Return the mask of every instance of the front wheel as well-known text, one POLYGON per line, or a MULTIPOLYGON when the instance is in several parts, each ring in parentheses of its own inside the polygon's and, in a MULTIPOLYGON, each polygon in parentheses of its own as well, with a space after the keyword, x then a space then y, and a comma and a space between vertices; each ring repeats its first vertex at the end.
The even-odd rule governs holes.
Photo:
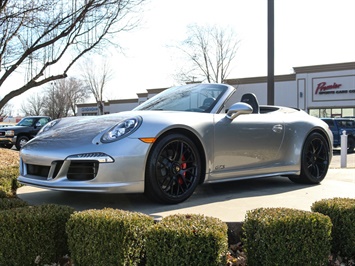
POLYGON ((189 138, 184 135, 175 133, 176 134, 170 134, 165 136, 154 145, 148 159, 145 176, 145 191, 147 196, 158 202, 173 204, 182 202, 189 198, 193 193, 199 181, 201 174, 201 160, 196 145, 189 138))
POLYGON ((289 179, 294 182, 297 183, 318 184, 325 178, 329 167, 330 161, 330 151, 329 146, 325 138, 321 134, 317 133, 311 133, 307 138, 305 142, 302 150, 301 159, 301 172, 300 176, 289 176, 289 179))
POLYGON ((26 136, 22 136, 18 137, 18 138, 15 145, 17 150, 20 150, 29 140, 30 139, 26 136))

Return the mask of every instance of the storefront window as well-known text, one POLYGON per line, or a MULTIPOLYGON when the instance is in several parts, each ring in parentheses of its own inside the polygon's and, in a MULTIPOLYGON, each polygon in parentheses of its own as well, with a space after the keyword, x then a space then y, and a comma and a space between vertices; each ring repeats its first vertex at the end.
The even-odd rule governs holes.
POLYGON ((333 110, 332 108, 332 113, 331 117, 342 117, 342 112, 341 108, 334 108, 333 110))
POLYGON ((333 110, 329 109, 320 109, 320 117, 327 118, 327 117, 331 117, 331 111, 333 110))
POLYGON ((355 109, 353 108, 343 108, 342 111, 342 116, 345 117, 355 117, 355 109))
POLYGON ((322 109, 309 109, 309 114, 313 116, 321 118, 338 117, 355 117, 355 108, 340 108, 326 109, 320 108, 322 109))
POLYGON ((320 117, 319 114, 319 109, 311 109, 310 108, 309 113, 311 116, 320 117))
POLYGON ((96 116, 99 114, 95 113, 83 113, 82 116, 96 116))

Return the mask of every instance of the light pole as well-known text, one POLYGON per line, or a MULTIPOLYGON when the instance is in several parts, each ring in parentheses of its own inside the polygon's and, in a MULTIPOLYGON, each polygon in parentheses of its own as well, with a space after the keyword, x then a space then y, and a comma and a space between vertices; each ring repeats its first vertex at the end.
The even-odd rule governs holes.
POLYGON ((267 90, 267 104, 272 105, 274 105, 274 0, 268 0, 268 69, 267 90))

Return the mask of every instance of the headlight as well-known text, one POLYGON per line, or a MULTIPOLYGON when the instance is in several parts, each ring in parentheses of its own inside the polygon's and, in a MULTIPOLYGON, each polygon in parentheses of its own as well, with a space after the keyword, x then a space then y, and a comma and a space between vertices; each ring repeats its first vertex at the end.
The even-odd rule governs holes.
POLYGON ((60 122, 60 119, 57 119, 49 122, 41 128, 37 134, 38 135, 39 135, 49 130, 54 127, 54 126, 60 122))
POLYGON ((9 137, 13 137, 14 135, 14 131, 12 130, 7 130, 9 131, 5 131, 5 136, 9 137))
POLYGON ((123 138, 134 132, 140 125, 142 120, 139 116, 134 118, 126 119, 108 130, 101 138, 101 142, 106 143, 113 142, 123 138))

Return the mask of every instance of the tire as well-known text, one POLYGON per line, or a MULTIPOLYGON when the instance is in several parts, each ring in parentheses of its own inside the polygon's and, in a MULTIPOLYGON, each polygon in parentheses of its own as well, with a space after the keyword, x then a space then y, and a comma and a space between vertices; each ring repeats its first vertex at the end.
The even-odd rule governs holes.
POLYGON ((289 176, 290 180, 296 183, 311 184, 319 184, 325 177, 327 173, 329 166, 330 162, 329 160, 330 156, 330 152, 329 146, 325 138, 321 134, 317 133, 311 133, 307 138, 303 146, 301 157, 301 174, 298 176, 289 176))
POLYGON ((26 136, 22 136, 18 137, 15 145, 17 150, 20 150, 29 140, 30 139, 26 136))
POLYGON ((175 133, 164 136, 156 143, 150 152, 147 163, 145 177, 145 192, 148 197, 155 201, 168 204, 176 204, 184 201, 192 195, 199 182, 201 175, 201 159, 197 148, 193 141, 184 135, 175 133))
POLYGON ((3 144, 2 147, 9 149, 11 149, 13 145, 11 144, 3 144))
POLYGON ((348 136, 348 148, 347 152, 350 153, 354 153, 355 149, 355 139, 348 136))

